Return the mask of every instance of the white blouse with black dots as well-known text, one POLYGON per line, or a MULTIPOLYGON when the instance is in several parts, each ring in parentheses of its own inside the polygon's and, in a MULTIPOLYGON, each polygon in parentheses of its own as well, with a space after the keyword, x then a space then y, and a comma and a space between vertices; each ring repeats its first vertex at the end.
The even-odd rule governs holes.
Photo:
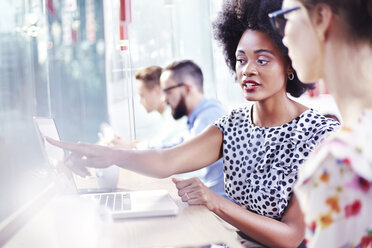
POLYGON ((292 121, 281 126, 271 127, 261 127, 253 125, 251 115, 251 106, 234 110, 228 115, 223 117, 213 124, 223 132, 223 154, 225 178, 224 176, 225 191, 229 197, 249 210, 261 215, 277 219, 281 219, 289 202, 297 176, 298 169, 314 148, 318 144, 333 131, 339 128, 339 123, 323 116, 313 109, 308 109, 292 121))

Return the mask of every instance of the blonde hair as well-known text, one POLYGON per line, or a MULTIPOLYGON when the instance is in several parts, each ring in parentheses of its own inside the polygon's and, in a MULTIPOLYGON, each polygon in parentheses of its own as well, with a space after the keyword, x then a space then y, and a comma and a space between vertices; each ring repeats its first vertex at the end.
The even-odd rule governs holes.
POLYGON ((144 84, 146 88, 150 90, 154 88, 156 85, 160 85, 160 77, 162 72, 162 68, 159 66, 151 66, 144 68, 136 72, 135 75, 136 80, 141 80, 144 84))

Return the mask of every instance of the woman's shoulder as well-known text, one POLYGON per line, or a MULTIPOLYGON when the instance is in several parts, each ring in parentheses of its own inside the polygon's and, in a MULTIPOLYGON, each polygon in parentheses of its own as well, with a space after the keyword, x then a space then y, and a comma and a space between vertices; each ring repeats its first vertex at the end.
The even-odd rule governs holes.
POLYGON ((235 115, 238 114, 242 114, 247 115, 245 114, 250 114, 250 111, 252 107, 252 105, 246 105, 248 106, 244 106, 232 109, 230 113, 235 115))
POLYGON ((332 133, 339 129, 340 124, 332 119, 326 117, 322 115, 317 111, 311 108, 306 110, 301 114, 293 121, 287 126, 292 129, 291 138, 303 143, 311 150, 312 150, 327 137, 332 133))
POLYGON ((318 129, 337 129, 340 125, 340 123, 319 113, 318 111, 311 108, 307 109, 303 113, 298 116, 298 120, 297 125, 301 127, 301 128, 310 127, 318 129))
POLYGON ((217 121, 216 120, 215 125, 219 127, 220 129, 223 127, 235 127, 243 125, 245 126, 249 126, 250 120, 250 106, 248 106, 244 107, 236 108, 230 111, 230 113, 224 116, 217 121))
POLYGON ((299 173, 298 185, 303 185, 314 179, 313 175, 321 173, 324 171, 330 171, 334 168, 340 168, 343 166, 352 170, 360 176, 372 182, 372 160, 365 156, 354 146, 342 138, 341 132, 335 133, 316 148, 307 161, 305 166, 302 167, 299 173))
POLYGON ((232 109, 228 115, 227 116, 230 121, 239 120, 249 120, 251 106, 245 106, 241 107, 232 109))

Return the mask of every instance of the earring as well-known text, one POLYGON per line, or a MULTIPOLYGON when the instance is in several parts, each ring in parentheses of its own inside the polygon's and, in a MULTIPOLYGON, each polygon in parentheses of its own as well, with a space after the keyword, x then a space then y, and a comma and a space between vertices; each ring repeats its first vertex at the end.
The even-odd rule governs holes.
POLYGON ((289 80, 293 80, 295 76, 293 72, 292 72, 288 74, 288 78, 289 80))

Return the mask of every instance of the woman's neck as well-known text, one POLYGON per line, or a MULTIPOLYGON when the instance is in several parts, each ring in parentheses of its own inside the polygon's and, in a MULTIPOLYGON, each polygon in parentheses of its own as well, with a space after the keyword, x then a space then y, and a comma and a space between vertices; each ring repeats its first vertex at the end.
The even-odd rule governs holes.
POLYGON ((358 118, 366 108, 372 108, 372 74, 370 71, 372 64, 372 49, 370 44, 355 45, 354 48, 348 44, 341 42, 328 49, 329 52, 325 54, 325 64, 324 79, 340 110, 342 118, 342 125, 347 126, 353 126, 357 122, 358 118))
POLYGON ((257 126, 267 127, 280 126, 291 121, 308 108, 288 98, 289 97, 285 94, 286 95, 279 100, 269 100, 256 102, 253 107, 253 112, 252 119, 253 123, 257 126))

